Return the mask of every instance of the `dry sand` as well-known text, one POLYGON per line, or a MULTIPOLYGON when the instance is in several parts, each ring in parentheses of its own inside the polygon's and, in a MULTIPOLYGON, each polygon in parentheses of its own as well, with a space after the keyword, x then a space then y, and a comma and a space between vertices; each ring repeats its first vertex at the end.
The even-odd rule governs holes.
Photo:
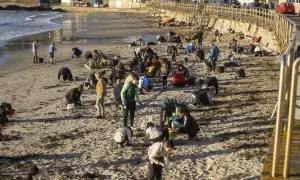
MULTIPOLYGON (((82 96, 83 107, 69 111, 64 110, 65 101, 64 97, 67 91, 81 83, 83 81, 58 83, 57 78, 57 72, 59 68, 66 66, 70 68, 73 74, 83 79, 91 72, 83 67, 84 59, 70 60, 70 50, 74 45, 66 42, 57 44, 58 51, 55 65, 45 64, 32 65, 31 49, 20 50, 10 55, 9 64, 0 67, 0 90, 1 98, 11 103, 17 111, 8 124, 1 128, 8 139, 0 142, 0 179, 18 179, 26 174, 33 163, 46 169, 53 179, 80 179, 85 172, 93 173, 100 179, 147 179, 147 150, 149 145, 144 139, 144 132, 140 130, 134 131, 133 146, 119 149, 112 139, 116 129, 122 126, 122 113, 120 109, 116 109, 112 102, 112 87, 109 87, 109 93, 105 100, 106 110, 106 118, 102 120, 94 118, 96 111, 93 106, 96 95, 94 91, 85 91, 82 96)), ((201 107, 192 111, 192 113, 200 127, 197 140, 186 140, 181 136, 174 137, 177 148, 171 158, 171 164, 168 171, 164 171, 163 179, 259 179, 263 166, 264 159, 268 150, 268 144, 274 122, 269 118, 276 102, 279 70, 279 66, 273 63, 274 57, 263 57, 241 56, 241 66, 246 70, 246 78, 234 79, 235 69, 229 69, 223 74, 207 74, 203 63, 192 66, 192 61, 187 64, 194 76, 199 77, 211 75, 215 76, 219 79, 220 93, 216 98, 214 107, 201 107)), ((153 116, 158 123, 159 105, 164 96, 186 101, 195 87, 177 88, 170 88, 164 92, 160 91, 159 84, 155 84, 155 91, 141 96, 148 106, 137 110, 134 125, 138 127, 147 116, 153 116)), ((131 48, 124 44, 112 44, 79 43, 75 45, 81 47, 85 50, 100 49, 111 57, 118 54, 122 56, 122 61, 126 62, 133 56, 131 48)), ((217 45, 221 48, 222 57, 227 56, 226 40, 234 36, 226 34, 217 45)), ((152 46, 158 54, 164 56, 165 52, 165 45, 152 46)), ((207 46, 212 37, 212 33, 206 33, 204 46, 207 46)), ((47 46, 43 45, 40 50, 41 54, 47 52, 47 46)), ((181 53, 177 58, 180 62, 185 55, 181 53)), ((91 33, 94 37, 101 36, 96 31, 91 33)), ((125 27, 117 33, 128 31, 125 27)), ((126 36, 140 35, 127 33, 126 36)), ((111 26, 119 25, 112 22, 111 26)), ((140 25, 136 25, 137 30, 140 25)))

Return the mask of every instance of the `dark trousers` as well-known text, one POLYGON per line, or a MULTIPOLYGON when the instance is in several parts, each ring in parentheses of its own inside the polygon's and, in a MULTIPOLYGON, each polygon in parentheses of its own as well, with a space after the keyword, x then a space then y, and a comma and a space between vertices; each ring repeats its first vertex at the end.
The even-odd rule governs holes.
POLYGON ((176 61, 176 52, 174 50, 172 53, 172 61, 176 61))
POLYGON ((216 61, 215 60, 211 60, 211 65, 212 71, 214 71, 215 73, 216 61))
POLYGON ((33 60, 34 64, 37 63, 38 63, 38 56, 36 51, 34 54, 33 60))
POLYGON ((130 114, 130 126, 133 126, 133 122, 136 108, 136 102, 134 101, 132 102, 128 102, 126 103, 126 107, 124 107, 124 127, 128 126, 127 125, 128 114, 130 114))
POLYGON ((154 143, 166 140, 167 142, 169 139, 169 132, 168 128, 165 127, 162 131, 162 135, 156 138, 152 139, 151 138, 152 143, 154 143))
MULTIPOLYGON (((160 119, 160 127, 162 132, 164 128, 164 124, 167 119, 172 116, 172 113, 165 112, 167 111, 163 108, 161 108, 160 119)), ((168 121, 168 126, 170 129, 171 125, 171 121, 168 121)))
POLYGON ((148 168, 149 176, 148 174, 148 179, 151 180, 161 180, 162 178, 162 170, 163 166, 159 165, 158 165, 154 163, 153 164, 149 163, 148 168))
POLYGON ((167 78, 169 77, 165 76, 162 76, 162 85, 163 89, 165 89, 167 85, 167 78))

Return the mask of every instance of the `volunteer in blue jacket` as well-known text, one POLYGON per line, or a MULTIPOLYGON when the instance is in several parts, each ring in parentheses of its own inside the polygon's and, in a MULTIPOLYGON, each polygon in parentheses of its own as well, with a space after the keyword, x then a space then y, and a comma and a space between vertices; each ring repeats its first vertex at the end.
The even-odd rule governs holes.
POLYGON ((209 58, 211 63, 212 69, 215 73, 215 71, 216 63, 218 59, 219 53, 219 49, 213 42, 212 45, 210 49, 210 53, 209 58))
POLYGON ((139 81, 139 78, 137 74, 133 73, 131 75, 126 78, 124 85, 121 92, 121 97, 122 103, 124 110, 124 127, 128 126, 127 125, 127 120, 129 112, 130 114, 130 126, 133 127, 133 123, 136 107, 136 101, 139 102, 140 105, 143 106, 143 104, 141 101, 139 94, 139 90, 137 85, 139 81))

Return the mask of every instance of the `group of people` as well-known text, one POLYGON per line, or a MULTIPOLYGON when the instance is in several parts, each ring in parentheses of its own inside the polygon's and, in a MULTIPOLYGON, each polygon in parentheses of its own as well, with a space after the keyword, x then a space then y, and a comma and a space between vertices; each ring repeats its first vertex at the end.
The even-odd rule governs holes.
MULTIPOLYGON (((167 53, 171 55, 171 62, 166 58, 161 57, 150 47, 149 43, 145 42, 141 39, 131 42, 130 46, 135 47, 133 51, 133 58, 129 65, 129 69, 126 69, 119 56, 110 59, 100 50, 89 51, 85 53, 86 65, 88 69, 99 69, 105 66, 109 68, 111 73, 108 76, 104 70, 94 73, 89 74, 85 82, 67 92, 65 96, 67 106, 72 105, 76 107, 82 106, 81 97, 85 87, 95 90, 95 98, 96 118, 102 119, 106 118, 105 107, 105 102, 107 95, 107 86, 110 85, 114 86, 113 92, 115 102, 117 108, 121 104, 123 112, 123 124, 121 128, 117 129, 113 139, 122 147, 130 145, 136 126, 134 122, 137 104, 141 107, 146 107, 140 96, 145 92, 152 91, 154 87, 154 83, 151 78, 158 76, 161 83, 162 90, 166 90, 168 83, 168 77, 172 74, 170 85, 177 86, 194 85, 196 78, 191 76, 189 69, 182 64, 176 61, 180 49, 183 49, 181 38, 175 32, 169 31, 166 38, 161 35, 157 36, 157 44, 174 43, 167 47, 167 53), (126 76, 129 70, 130 74, 126 76)), ((200 129, 189 111, 188 104, 196 106, 201 105, 212 105, 214 94, 218 94, 218 86, 216 77, 207 77, 199 80, 198 84, 200 88, 191 96, 195 98, 188 102, 180 102, 175 99, 167 98, 163 99, 160 106, 161 110, 160 119, 160 123, 156 124, 151 121, 147 122, 144 130, 147 138, 152 145, 148 148, 149 162, 149 179, 161 179, 162 173, 162 168, 168 164, 168 157, 174 148, 174 142, 170 140, 170 136, 175 133, 181 133, 189 139, 195 138, 200 129)), ((189 43, 186 48, 185 53, 195 55, 197 62, 201 62, 205 61, 203 47, 203 33, 200 29, 196 35, 191 38, 185 38, 189 43)), ((218 59, 219 49, 213 42, 210 49, 209 62, 210 70, 215 71, 216 62, 218 59)), ((63 67, 58 72, 58 80, 69 81, 74 81, 76 78, 68 67, 63 67)), ((53 63, 56 48, 54 42, 49 45, 50 62, 53 63)), ((79 58, 84 52, 75 46, 72 50, 72 58, 79 58)), ((39 46, 37 41, 33 42, 34 63, 38 62, 37 50, 39 46)), ((4 111, 0 105, 0 112, 3 113, 4 111)))
MULTIPOLYGON (((113 139, 121 146, 126 146, 131 144, 131 140, 136 126, 134 122, 137 104, 141 107, 146 106, 140 97, 144 92, 153 90, 154 84, 151 78, 159 75, 161 84, 163 90, 167 88, 169 74, 173 71, 171 83, 174 86, 190 84, 189 85, 195 84, 195 78, 191 76, 188 68, 181 64, 174 64, 166 58, 161 58, 146 42, 145 46, 141 45, 134 49, 133 56, 133 61, 129 64, 130 74, 125 76, 126 72, 128 71, 120 60, 121 56, 116 56, 112 59, 106 58, 104 54, 100 51, 95 51, 86 57, 88 61, 92 59, 98 61, 104 57, 108 60, 108 65, 111 72, 107 77, 105 71, 100 71, 89 75, 85 83, 70 90, 66 95, 67 104, 74 104, 75 107, 83 105, 80 99, 84 86, 95 89, 96 95, 96 100, 95 107, 97 110, 96 117, 100 119, 105 118, 105 101, 107 94, 107 87, 108 83, 115 86, 113 92, 115 98, 116 106, 121 105, 123 110, 123 126, 117 129, 113 139), (183 80, 179 79, 183 76, 183 80)), ((153 122, 147 122, 145 129, 145 133, 149 140, 152 144, 149 148, 148 152, 149 158, 149 179, 161 179, 162 168, 168 164, 167 157, 174 148, 174 144, 170 137, 170 133, 182 133, 189 139, 194 139, 199 131, 199 128, 195 120, 191 115, 187 104, 198 105, 212 105, 213 94, 218 91, 217 82, 210 83, 213 81, 217 81, 216 78, 198 80, 200 87, 198 91, 201 92, 198 99, 193 99, 193 101, 184 103, 180 102, 175 99, 165 98, 161 104, 161 111, 160 124, 157 125, 153 122)), ((203 31, 200 31, 195 37, 199 45, 192 51, 186 53, 195 53, 202 61, 204 58, 204 51, 198 46, 202 46, 203 31)), ((63 80, 73 80, 73 76, 70 69, 66 67, 60 70, 58 77, 63 76, 63 80)), ((217 47, 213 44, 211 49, 210 58, 215 61, 217 60, 219 51, 217 47)), ((177 49, 177 45, 170 45, 171 49, 172 59, 176 63, 177 49)), ((174 37, 177 44, 179 36, 169 32, 167 40, 171 41, 174 37)), ((161 43, 165 42, 160 38, 161 43)), ((213 63, 212 67, 216 67, 213 63)))
POLYGON ((45 60, 44 62, 44 59, 43 58, 39 58, 38 53, 38 49, 40 45, 39 44, 39 40, 35 40, 32 44, 33 60, 33 62, 34 64, 39 63, 43 63, 43 62, 47 63, 48 62, 52 64, 54 63, 54 55, 57 50, 54 42, 51 42, 49 46, 49 61, 45 60))

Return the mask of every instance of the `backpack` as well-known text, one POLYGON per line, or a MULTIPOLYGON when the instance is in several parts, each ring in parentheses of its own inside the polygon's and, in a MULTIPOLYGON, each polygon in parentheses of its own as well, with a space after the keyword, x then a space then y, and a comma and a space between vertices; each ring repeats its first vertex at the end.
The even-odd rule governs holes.
POLYGON ((142 86, 146 89, 151 90, 153 86, 152 80, 148 78, 144 77, 143 80, 142 86))
POLYGON ((155 66, 150 66, 149 68, 148 66, 147 74, 148 76, 153 77, 155 72, 155 66))
POLYGON ((114 138, 115 142, 120 143, 125 141, 125 134, 123 128, 121 128, 117 130, 115 136, 114 134, 114 138))
POLYGON ((186 84, 189 85, 194 85, 195 83, 196 78, 194 77, 190 77, 190 78, 186 80, 186 84))
POLYGON ((244 69, 240 68, 242 69, 238 69, 236 72, 236 75, 239 77, 245 77, 245 73, 244 69))
POLYGON ((185 78, 183 74, 184 73, 177 72, 175 73, 174 74, 172 78, 172 81, 174 85, 185 85, 185 78))
POLYGON ((166 75, 168 74, 168 65, 165 63, 163 63, 161 67, 161 74, 166 75))

